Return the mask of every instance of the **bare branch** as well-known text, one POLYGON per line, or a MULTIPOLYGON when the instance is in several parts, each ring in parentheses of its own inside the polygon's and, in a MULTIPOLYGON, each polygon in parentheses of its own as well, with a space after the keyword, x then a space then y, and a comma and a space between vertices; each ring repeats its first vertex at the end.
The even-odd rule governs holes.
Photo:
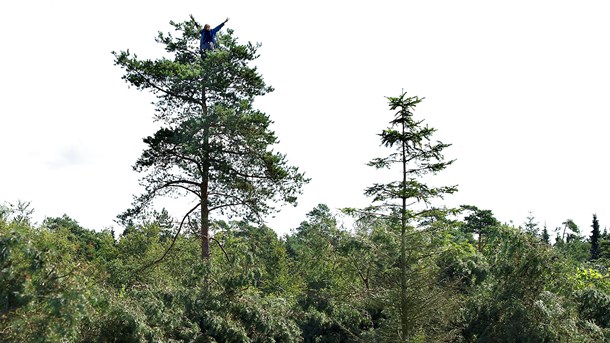
POLYGON ((215 241, 221 249, 223 253, 224 254, 227 261, 228 262, 230 263, 230 260, 227 253, 220 242, 216 239, 212 237, 210 237, 210 240, 215 241))
POLYGON ((173 247, 182 229, 184 223, 188 216, 198 208, 202 204, 198 203, 197 205, 187 212, 183 218, 175 235, 174 236, 170 245, 166 250, 162 256, 158 259, 148 264, 136 271, 136 275, 144 270, 149 268, 154 265, 160 262, 167 256, 169 252, 173 247))

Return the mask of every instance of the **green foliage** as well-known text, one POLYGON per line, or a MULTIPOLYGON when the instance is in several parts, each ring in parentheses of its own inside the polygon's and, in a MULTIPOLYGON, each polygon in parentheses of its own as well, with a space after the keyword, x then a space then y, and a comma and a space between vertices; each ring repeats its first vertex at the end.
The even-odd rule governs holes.
POLYGON ((192 303, 187 304, 188 313, 200 326, 212 342, 299 342, 300 331, 291 318, 290 303, 283 298, 270 295, 265 296, 253 289, 249 289, 233 295, 228 299, 224 293, 210 293, 202 292, 198 297, 194 298, 192 303))
POLYGON ((573 283, 573 287, 578 290, 581 290, 589 288, 594 288, 599 289, 610 294, 610 269, 599 265, 595 266, 586 265, 577 268, 569 277, 570 281, 573 283))
POLYGON ((570 281, 574 285, 573 300, 576 304, 577 311, 583 320, 587 320, 599 327, 603 331, 607 341, 610 341, 610 316, 607 315, 610 313, 610 280, 608 276, 610 275, 610 268, 604 267, 597 265, 596 269, 589 267, 584 267, 578 268, 574 274, 570 277, 570 281))
POLYGON ((493 235, 500 223, 494 216, 491 210, 482 210, 472 205, 462 205, 461 207, 462 211, 468 212, 464 219, 464 224, 461 229, 465 232, 476 235, 478 243, 477 244, 478 251, 482 251, 490 235, 493 235))
POLYGON ((338 228, 336 219, 327 206, 320 204, 306 215, 308 220, 301 223, 287 239, 287 250, 290 261, 290 269, 297 272, 292 275, 296 280, 298 288, 297 305, 297 320, 303 333, 303 339, 307 342, 325 342, 348 341, 358 336, 361 331, 371 326, 368 312, 361 298, 368 290, 366 271, 361 270, 358 264, 363 257, 360 253, 347 232, 338 228))
MULTIPOLYGON (((22 221, 0 220, 0 335, 3 342, 71 341, 78 342, 334 342, 405 341, 398 328, 401 324, 400 262, 401 236, 394 223, 383 218, 368 218, 357 222, 352 232, 342 228, 328 206, 318 205, 297 228, 281 240, 270 228, 245 222, 213 223, 214 237, 210 265, 199 259, 199 238, 187 232, 176 235, 167 231, 170 219, 158 213, 131 228, 115 241, 108 232, 89 231, 67 216, 48 219, 37 229, 22 221)), ((498 227, 481 253, 461 223, 439 217, 429 221, 407 240, 409 271, 407 275, 410 341, 523 342, 602 341, 610 336, 608 320, 610 286, 607 267, 600 264, 579 265, 561 250, 548 246, 531 235, 512 228, 498 227)))
POLYGON ((599 326, 606 329, 610 329, 610 316, 608 315, 610 312, 610 294, 595 288, 587 288, 582 290, 577 291, 575 295, 578 302, 578 310, 583 319, 592 321, 599 326))
POLYGON ((459 231, 454 231, 449 234, 449 241, 445 244, 446 248, 438 257, 437 263, 440 269, 438 277, 440 283, 446 287, 451 287, 461 293, 466 294, 472 291, 485 280, 489 271, 489 266, 485 258, 468 239, 462 236, 459 231))
POLYGON ((294 286, 289 270, 286 247, 284 243, 278 238, 276 233, 271 228, 264 226, 255 226, 242 222, 231 223, 235 226, 215 233, 215 240, 224 246, 229 257, 234 259, 240 254, 248 253, 249 268, 256 268, 254 272, 250 272, 252 276, 251 285, 255 287, 265 294, 283 294, 294 286))
POLYGON ((95 295, 88 265, 78 261, 71 256, 76 249, 75 244, 61 235, 54 235, 44 231, 34 231, 26 221, 19 220, 8 223, 4 220, 0 220, 0 319, 0 331, 4 342, 28 342, 59 341, 63 339, 75 339, 80 332, 79 322, 92 312, 91 304, 95 295))
POLYGON ((63 237, 74 244, 75 250, 69 252, 72 256, 83 260, 90 261, 105 260, 112 259, 116 255, 115 246, 116 243, 113 231, 105 230, 98 232, 88 230, 80 226, 77 221, 64 214, 62 217, 50 218, 46 218, 42 224, 43 229, 63 237))
POLYGON ((464 338, 470 342, 486 342, 490 341, 511 342, 552 342, 573 341, 594 341, 602 338, 600 329, 580 319, 564 296, 570 286, 567 282, 565 266, 561 261, 561 257, 529 235, 508 227, 502 227, 485 251, 491 267, 489 275, 484 282, 468 300, 465 315, 464 338))
POLYGON ((609 260, 610 262, 610 237, 607 235, 603 235, 599 243, 599 255, 600 259, 603 259, 607 265, 610 265, 609 260))

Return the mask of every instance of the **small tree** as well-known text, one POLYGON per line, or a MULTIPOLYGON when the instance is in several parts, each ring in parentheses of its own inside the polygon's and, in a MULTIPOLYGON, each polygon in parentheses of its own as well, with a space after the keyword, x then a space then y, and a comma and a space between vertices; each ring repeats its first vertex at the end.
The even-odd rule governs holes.
POLYGON ((550 245, 550 235, 547 228, 546 221, 542 231, 541 238, 541 239, 545 244, 550 245))
POLYGON ((482 251, 485 242, 484 237, 489 235, 500 223, 494 216, 491 210, 482 210, 472 205, 462 205, 461 208, 470 212, 464 219, 464 227, 465 231, 476 235, 478 241, 477 248, 480 253, 482 251))
POLYGON ((219 37, 219 48, 201 61, 198 51, 200 26, 191 15, 191 19, 181 23, 170 22, 178 35, 158 33, 157 42, 163 44, 170 56, 152 60, 141 60, 127 50, 115 54, 115 63, 125 70, 124 81, 138 89, 152 92, 157 98, 155 119, 164 125, 154 134, 144 139, 146 147, 133 169, 145 175, 140 179, 145 192, 134 199, 133 207, 118 217, 126 224, 160 196, 192 197, 194 206, 184 213, 183 223, 192 215, 196 216, 200 225, 201 255, 203 260, 209 259, 210 215, 215 213, 260 221, 265 215, 275 210, 275 205, 284 202, 294 204, 303 184, 308 181, 296 167, 289 166, 284 155, 272 150, 278 139, 268 126, 272 123, 268 115, 253 108, 254 98, 272 91, 264 82, 257 70, 248 64, 257 57, 257 45, 239 44, 230 31, 219 37))
POLYGON ((590 260, 595 260, 599 258, 600 256, 600 229, 598 220, 596 214, 593 214, 592 229, 590 240, 591 247, 590 248, 590 260))
POLYGON ((525 231, 533 236, 537 236, 538 232, 538 224, 539 223, 535 222, 535 218, 531 210, 526 218, 526 223, 525 221, 523 225, 524 225, 525 231))
POLYGON ((566 221, 562 222, 563 228, 563 232, 561 237, 563 242, 568 242, 572 240, 577 237, 580 232, 579 228, 578 227, 574 222, 572 219, 566 219, 566 221))
POLYGON ((564 256, 568 257, 574 261, 584 262, 588 260, 590 256, 590 244, 580 234, 580 229, 576 223, 570 219, 563 222, 563 228, 559 227, 556 229, 558 233, 555 245, 555 248, 562 252, 564 256))

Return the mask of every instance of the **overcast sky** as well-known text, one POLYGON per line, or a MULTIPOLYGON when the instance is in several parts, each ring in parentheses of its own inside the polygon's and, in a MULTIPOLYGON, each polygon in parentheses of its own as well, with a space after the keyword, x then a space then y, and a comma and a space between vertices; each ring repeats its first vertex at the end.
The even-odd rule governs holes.
POLYGON ((459 192, 445 200, 447 205, 471 204, 491 211, 503 222, 523 223, 531 210, 538 222, 552 230, 569 217, 588 233, 593 213, 597 213, 602 228, 610 225, 609 188, 607 161, 610 78, 610 4, 606 1, 275 1, 104 1, 3 1, 0 5, 0 28, 2 32, 0 98, 0 202, 31 201, 38 223, 45 217, 67 214, 89 229, 119 228, 112 220, 130 205, 133 194, 139 193, 138 176, 131 168, 144 147, 141 139, 159 128, 152 120, 152 96, 127 87, 110 52, 129 49, 140 57, 156 58, 162 49, 154 40, 158 31, 170 31, 169 20, 184 21, 192 13, 199 22, 215 26, 229 16, 226 28, 234 29, 239 40, 263 43, 257 64, 263 77, 276 91, 256 101, 256 106, 270 115, 283 152, 312 179, 296 208, 286 207, 267 223, 281 234, 297 226, 317 203, 326 203, 332 208, 367 205, 362 190, 376 181, 376 172, 364 163, 383 154, 377 135, 392 118, 385 96, 398 96, 402 91, 425 98, 415 115, 438 130, 434 138, 452 144, 445 157, 458 160, 434 182, 459 185, 459 192))

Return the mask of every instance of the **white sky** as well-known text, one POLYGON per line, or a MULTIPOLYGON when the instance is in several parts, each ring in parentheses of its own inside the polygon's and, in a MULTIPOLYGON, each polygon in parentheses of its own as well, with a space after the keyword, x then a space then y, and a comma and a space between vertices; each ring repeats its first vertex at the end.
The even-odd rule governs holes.
POLYGON ((314 206, 324 202, 332 208, 367 205, 362 190, 376 181, 377 172, 364 164, 372 158, 383 155, 377 135, 392 118, 385 96, 398 96, 402 90, 426 98, 415 114, 437 129, 436 138, 452 145, 445 155, 458 161, 438 177, 438 184, 458 184, 460 191, 447 199, 447 205, 472 204, 491 211, 503 222, 523 223, 530 212, 551 230, 570 217, 588 233, 593 213, 597 213, 602 227, 610 226, 609 187, 606 168, 610 83, 610 4, 606 1, 291 1, 102 1, 3 1, 0 5, 0 29, 2 33, 0 95, 0 202, 31 201, 37 220, 66 213, 88 229, 117 228, 113 218, 130 205, 133 194, 139 193, 138 176, 131 168, 144 147, 142 138, 153 133, 159 126, 152 122, 151 96, 129 88, 121 79, 122 70, 114 65, 111 52, 128 49, 142 57, 158 57, 161 46, 153 41, 158 31, 170 31, 169 20, 184 21, 192 13, 200 23, 216 25, 230 16, 227 28, 233 28, 240 41, 261 42, 259 70, 276 91, 257 101, 257 107, 270 115, 281 142, 278 149, 312 178, 297 208, 286 207, 268 224, 281 234, 297 226, 314 206))

